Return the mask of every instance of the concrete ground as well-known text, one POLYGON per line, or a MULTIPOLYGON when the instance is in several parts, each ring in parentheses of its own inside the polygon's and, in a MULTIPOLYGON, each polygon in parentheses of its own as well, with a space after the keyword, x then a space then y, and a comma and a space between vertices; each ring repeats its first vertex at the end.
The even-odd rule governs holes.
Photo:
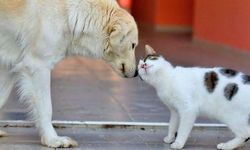
MULTIPOLYGON (((163 139, 166 135, 167 131, 167 128, 147 129, 128 129, 114 128, 110 129, 92 128, 65 128, 61 129, 56 129, 60 135, 66 135, 71 137, 77 140, 79 144, 77 148, 71 148, 66 150, 169 150, 171 145, 163 143, 163 139)), ((44 147, 40 144, 40 140, 34 128, 10 128, 8 127, 3 129, 9 133, 9 137, 4 137, 0 139, 0 150, 48 150, 53 148, 48 148, 44 147)), ((230 140, 233 136, 227 129, 221 128, 195 128, 191 134, 184 149, 187 150, 215 150, 217 144, 230 140)), ((237 149, 240 150, 248 150, 250 146, 248 142, 245 147, 237 149)), ((58 150, 61 148, 57 148, 58 150)))
MULTIPOLYGON (((169 117, 169 113, 167 109, 157 97, 153 88, 146 84, 138 78, 130 79, 123 79, 116 75, 109 66, 102 61, 98 60, 93 60, 86 58, 75 57, 73 58, 68 58, 58 64, 53 72, 52 81, 53 116, 53 120, 79 121, 111 121, 134 122, 168 122, 169 117)), ((250 75, 250 54, 246 52, 240 52, 230 48, 221 48, 198 42, 192 42, 191 34, 170 34, 154 32, 143 29, 140 32, 140 44, 136 51, 138 59, 144 55, 144 44, 150 44, 170 61, 175 65, 211 67, 214 66, 221 66, 236 69, 244 72, 250 75)), ((125 149, 129 150, 142 149, 168 149, 168 145, 162 144, 162 139, 166 133, 159 129, 154 131, 128 130, 120 130, 116 129, 112 130, 100 129, 96 130, 83 128, 67 128, 58 130, 60 134, 73 136, 80 144, 80 149, 125 149)), ((39 143, 36 131, 32 128, 7 128, 12 135, 6 138, 0 139, 0 145, 4 147, 0 149, 44 149, 39 143)), ((215 149, 217 143, 231 138, 230 132, 224 129, 220 130, 214 129, 195 130, 186 146, 192 149, 215 149)), ((1 120, 23 120, 27 119, 24 106, 18 102, 14 89, 6 106, 1 110, 0 117, 1 120)), ((203 123, 217 123, 214 119, 200 118, 196 122, 203 123)))

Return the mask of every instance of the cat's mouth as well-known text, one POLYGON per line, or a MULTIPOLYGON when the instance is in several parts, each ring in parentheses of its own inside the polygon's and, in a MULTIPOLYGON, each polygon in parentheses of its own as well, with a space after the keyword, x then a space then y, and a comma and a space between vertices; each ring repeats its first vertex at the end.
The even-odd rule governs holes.
MULTIPOLYGON (((152 65, 148 65, 145 63, 146 64, 141 64, 139 68, 139 70, 143 70, 147 76, 148 73, 148 69, 154 66, 152 65)), ((140 74, 139 75, 140 79, 143 81, 144 81, 140 74)))
POLYGON ((152 67, 154 66, 152 65, 143 64, 141 65, 141 69, 143 69, 147 75, 148 71, 147 70, 152 67))

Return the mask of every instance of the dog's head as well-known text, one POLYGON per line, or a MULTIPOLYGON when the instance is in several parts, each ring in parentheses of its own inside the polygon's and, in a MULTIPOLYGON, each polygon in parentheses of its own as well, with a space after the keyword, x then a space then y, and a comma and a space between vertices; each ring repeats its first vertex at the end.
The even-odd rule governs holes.
POLYGON ((135 55, 135 48, 137 47, 138 43, 138 29, 133 17, 127 12, 125 10, 119 9, 114 14, 110 19, 114 19, 113 20, 111 24, 109 24, 108 31, 108 43, 106 48, 104 51, 104 57, 103 55, 104 60, 108 62, 117 73, 123 77, 127 77, 128 78, 137 76, 136 62, 135 55))

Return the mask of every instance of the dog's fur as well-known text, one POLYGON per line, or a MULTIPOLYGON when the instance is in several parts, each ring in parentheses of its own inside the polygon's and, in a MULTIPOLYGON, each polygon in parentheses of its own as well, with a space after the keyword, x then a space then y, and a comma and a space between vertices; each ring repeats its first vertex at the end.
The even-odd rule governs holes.
MULTIPOLYGON (((136 66, 134 50, 138 43, 138 31, 133 17, 124 10, 120 8, 115 0, 0 0, 0 59, 1 77, 0 108, 4 104, 8 97, 13 86, 17 84, 19 89, 18 92, 22 101, 28 104, 31 113, 40 132, 42 144, 51 147, 65 147, 76 146, 77 142, 67 137, 59 137, 55 131, 51 123, 52 115, 52 111, 50 89, 50 80, 51 70, 55 64, 67 56, 76 55, 88 56, 94 58, 99 58, 104 60, 111 64, 115 71, 123 77, 133 77, 136 71, 136 66)), ((3 136, 5 132, 0 132, 3 136)))

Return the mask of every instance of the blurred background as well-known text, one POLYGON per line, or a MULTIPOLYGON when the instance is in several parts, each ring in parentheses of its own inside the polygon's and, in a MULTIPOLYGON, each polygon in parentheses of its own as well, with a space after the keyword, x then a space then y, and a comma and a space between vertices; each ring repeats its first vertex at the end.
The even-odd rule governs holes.
MULTIPOLYGON (((190 67, 194 66, 209 67, 220 66, 235 69, 250 74, 250 0, 118 0, 119 4, 130 12, 134 16, 139 28, 140 43, 136 50, 137 58, 144 57, 144 45, 149 44, 153 47, 168 60, 175 65, 187 66, 190 67)), ((53 71, 52 78, 53 119, 58 120, 101 121, 118 121, 141 122, 168 122, 169 118, 168 110, 157 97, 154 89, 142 81, 138 78, 130 79, 124 79, 120 77, 103 61, 79 57, 72 57, 60 62, 53 71)), ((11 94, 10 99, 0 114, 0 119, 7 120, 22 120, 27 119, 25 111, 25 107, 18 102, 15 90, 11 94)), ((208 123, 216 121, 205 118, 200 118, 196 122, 208 123)))
POLYGON ((186 33, 190 33, 194 41, 208 41, 214 44, 233 47, 242 50, 246 51, 250 51, 250 27, 249 29, 250 22, 250 18, 248 17, 250 14, 250 1, 246 0, 213 0, 209 1, 205 0, 118 0, 121 6, 122 6, 132 13, 139 25, 143 25, 151 28, 157 31, 173 32, 186 33))

